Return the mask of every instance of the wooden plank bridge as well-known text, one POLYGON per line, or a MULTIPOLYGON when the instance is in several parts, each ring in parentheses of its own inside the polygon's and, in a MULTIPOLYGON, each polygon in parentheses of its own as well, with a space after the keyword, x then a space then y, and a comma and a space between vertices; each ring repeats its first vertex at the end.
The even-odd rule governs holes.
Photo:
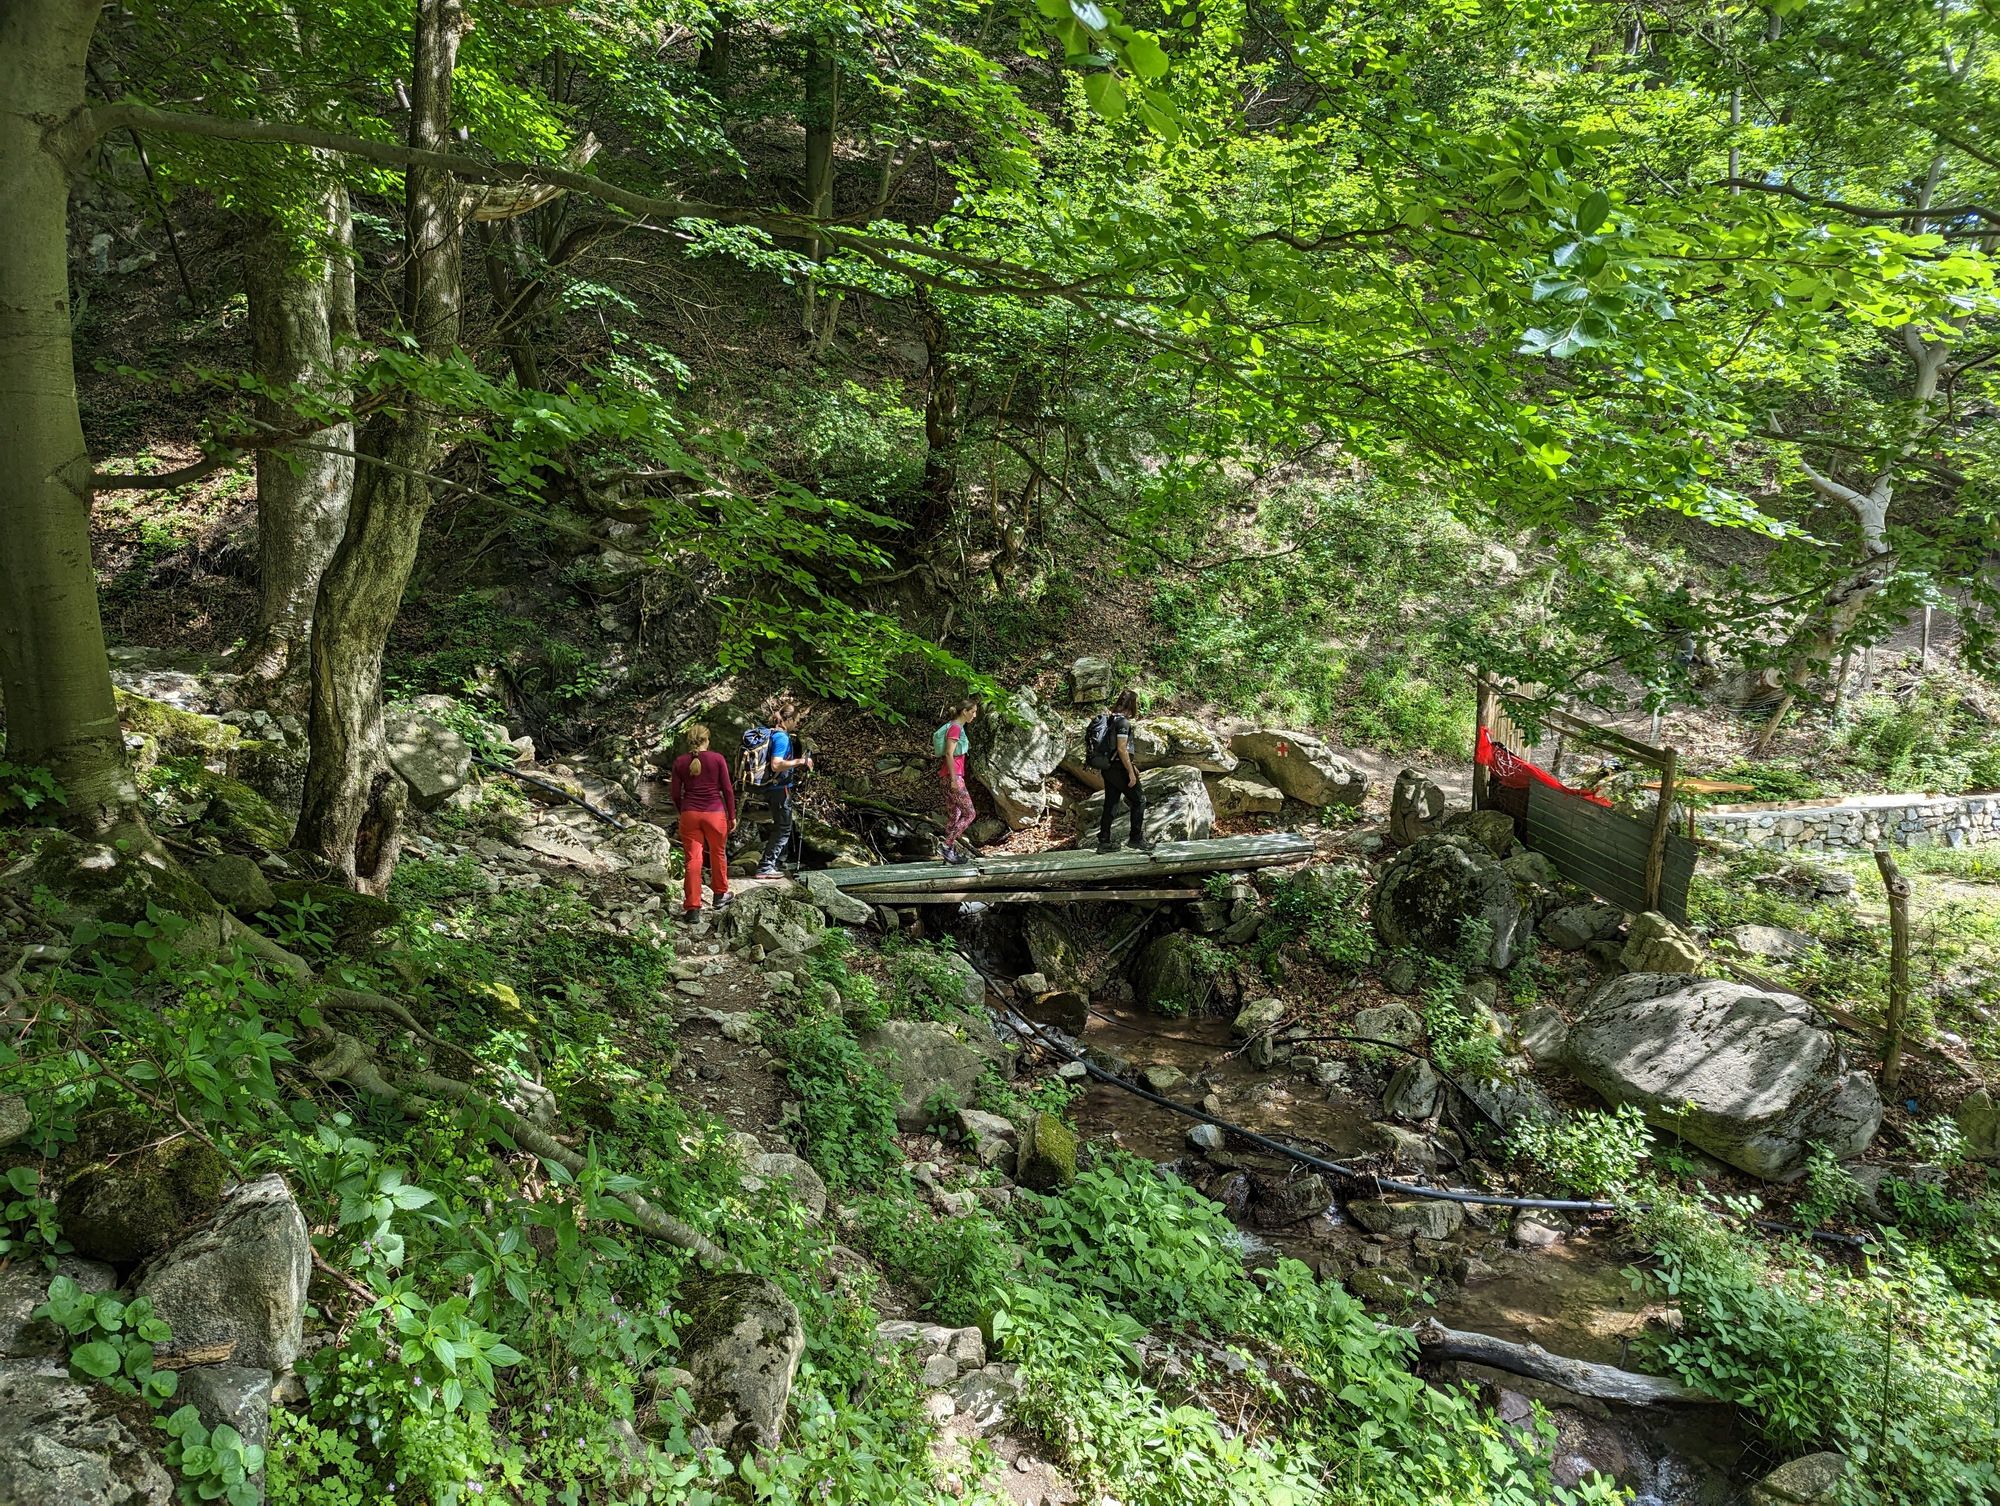
POLYGON ((1290 832, 1159 843, 1150 854, 1128 848, 1101 854, 1094 847, 983 857, 965 865, 936 861, 818 870, 819 875, 845 892, 874 904, 895 905, 956 903, 972 900, 988 903, 1059 903, 1078 900, 1119 902, 1198 898, 1200 888, 1165 884, 1164 879, 1293 864, 1311 859, 1316 849, 1310 839, 1290 832))

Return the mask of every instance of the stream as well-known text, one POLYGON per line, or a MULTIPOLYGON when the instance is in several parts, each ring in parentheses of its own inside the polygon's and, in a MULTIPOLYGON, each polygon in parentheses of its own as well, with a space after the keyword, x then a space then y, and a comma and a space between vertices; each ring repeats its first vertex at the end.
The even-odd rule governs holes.
MULTIPOLYGON (((1185 1137, 1194 1120, 1094 1079, 1072 1113, 1086 1136, 1171 1167, 1226 1207, 1245 1229, 1246 1251, 1253 1262, 1289 1255, 1358 1289, 1374 1308, 1421 1285, 1431 1296, 1415 1299, 1446 1325, 1542 1346, 1553 1353, 1640 1369, 1633 1345, 1664 1307, 1635 1291, 1624 1273, 1631 1257, 1608 1229, 1585 1226, 1546 1248, 1515 1248, 1504 1209, 1474 1215, 1452 1244, 1377 1240, 1330 1207, 1297 1218, 1282 1196, 1305 1169, 1261 1152, 1194 1154, 1185 1137)), ((1267 1073, 1236 1056, 1228 1019, 1166 1019, 1097 998, 1092 1004, 1083 1044, 1102 1056, 1130 1062, 1133 1072, 1171 1066, 1193 1080, 1168 1091, 1225 1119, 1330 1159, 1383 1166, 1410 1142, 1379 1125, 1373 1083, 1364 1067, 1286 1063, 1267 1073)), ((1508 1421, 1526 1422, 1532 1401, 1546 1406, 1556 1429, 1554 1477, 1563 1486, 1595 1469, 1633 1489, 1637 1506, 1726 1506, 1739 1499, 1740 1484, 1768 1467, 1727 1408, 1613 1408, 1532 1380, 1462 1364, 1458 1369, 1508 1421)))

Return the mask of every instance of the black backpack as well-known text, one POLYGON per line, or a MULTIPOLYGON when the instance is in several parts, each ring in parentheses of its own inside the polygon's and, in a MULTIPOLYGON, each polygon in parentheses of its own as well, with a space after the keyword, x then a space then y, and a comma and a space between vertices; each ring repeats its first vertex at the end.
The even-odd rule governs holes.
POLYGON ((1087 768, 1099 771, 1109 770, 1117 760, 1115 727, 1116 719, 1110 712, 1102 712, 1093 718, 1085 730, 1084 761, 1087 768))

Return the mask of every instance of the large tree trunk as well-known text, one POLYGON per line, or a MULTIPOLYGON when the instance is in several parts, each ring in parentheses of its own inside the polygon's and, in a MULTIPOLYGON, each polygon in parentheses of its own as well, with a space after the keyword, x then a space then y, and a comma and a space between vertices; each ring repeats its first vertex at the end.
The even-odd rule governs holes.
POLYGON ((916 542, 928 541, 945 531, 956 513, 958 485, 958 449, 961 425, 961 393, 949 346, 949 328, 940 309, 920 290, 917 301, 927 353, 927 384, 925 414, 926 450, 919 511, 912 528, 916 542))
MULTIPOLYGON (((359 889, 380 894, 394 871, 406 796, 386 760, 380 701, 382 653, 414 563, 422 522, 431 500, 428 478, 439 457, 436 411, 413 393, 369 421, 359 447, 361 458, 344 538, 321 582, 311 634, 310 756, 297 844, 324 857, 344 879, 359 889)), ((461 315, 461 196, 454 178, 438 169, 413 167, 406 172, 405 324, 423 356, 439 358, 457 347, 461 315)), ((412 59, 410 146, 432 151, 448 151, 453 71, 463 18, 458 0, 417 0, 412 59)))
MULTIPOLYGON (((806 214, 815 219, 828 219, 832 216, 834 197, 834 150, 838 110, 838 52, 827 38, 815 36, 807 44, 804 62, 804 107, 803 116, 805 151, 802 187, 806 214)), ((808 335, 816 334, 817 283, 808 281, 802 311, 803 328, 808 335)), ((815 262, 824 258, 824 242, 817 235, 810 240, 808 250, 815 262)))
MULTIPOLYGON (((354 448, 353 423, 344 421, 313 433, 309 449, 257 451, 260 599, 257 635, 245 657, 245 674, 265 687, 265 701, 302 711, 307 697, 306 657, 318 585, 343 537, 354 482, 355 462, 347 452, 354 448)), ((256 375, 277 388, 338 386, 342 344, 355 334, 352 222, 345 188, 328 186, 317 205, 319 223, 303 236, 300 227, 269 217, 256 224, 246 246, 245 278, 256 375)), ((281 398, 261 397, 256 410, 260 422, 283 431, 299 427, 294 410, 281 398)))
POLYGON ((99 9, 96 0, 8 0, 0 6, 0 310, 0 636, 0 694, 4 694, 9 760, 48 769, 66 792, 66 822, 80 830, 99 832, 138 825, 136 788, 123 749, 100 619, 90 540, 91 472, 75 394, 67 264, 68 165, 44 146, 44 131, 85 106, 85 60, 99 9))

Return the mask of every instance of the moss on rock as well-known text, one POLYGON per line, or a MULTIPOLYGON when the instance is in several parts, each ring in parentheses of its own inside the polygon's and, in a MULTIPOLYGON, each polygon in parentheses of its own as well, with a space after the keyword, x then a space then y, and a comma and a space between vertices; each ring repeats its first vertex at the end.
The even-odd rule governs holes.
POLYGON ((1079 1143, 1077 1134, 1052 1113, 1044 1111, 1035 1114, 1026 1122, 1018 1150, 1016 1180, 1022 1186, 1035 1191, 1051 1191, 1068 1184, 1076 1178, 1079 1143))
POLYGON ((121 1266, 134 1266, 166 1249, 180 1231, 211 1216, 219 1206, 230 1179, 228 1168, 216 1151, 193 1138, 183 1137, 86 1165, 67 1179, 58 1196, 58 1215, 64 1234, 79 1255, 121 1266))
POLYGON ((336 885, 306 880, 282 881, 272 886, 275 903, 272 914, 288 917, 292 906, 303 904, 315 909, 311 924, 329 932, 337 949, 354 954, 366 949, 371 937, 399 921, 402 912, 393 904, 380 898, 351 891, 336 885))

